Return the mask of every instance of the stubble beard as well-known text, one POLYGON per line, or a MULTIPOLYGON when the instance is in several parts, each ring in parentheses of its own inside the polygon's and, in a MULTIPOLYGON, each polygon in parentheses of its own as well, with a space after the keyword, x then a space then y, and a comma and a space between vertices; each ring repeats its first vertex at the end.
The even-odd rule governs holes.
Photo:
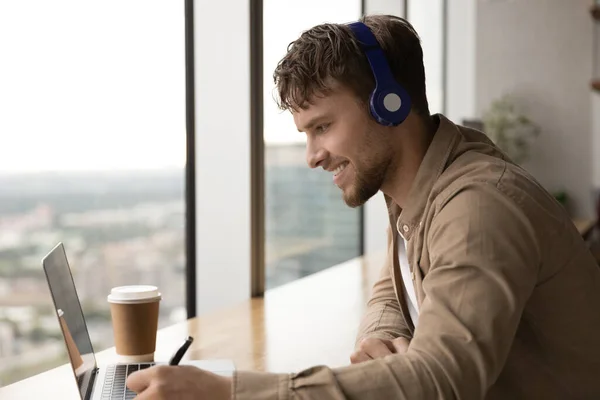
POLYGON ((351 208, 355 208, 363 205, 380 190, 386 175, 387 170, 391 162, 391 158, 388 154, 384 154, 383 157, 376 157, 376 159, 370 162, 371 166, 360 170, 354 165, 356 177, 354 181, 348 190, 343 192, 343 198, 346 204, 351 208))

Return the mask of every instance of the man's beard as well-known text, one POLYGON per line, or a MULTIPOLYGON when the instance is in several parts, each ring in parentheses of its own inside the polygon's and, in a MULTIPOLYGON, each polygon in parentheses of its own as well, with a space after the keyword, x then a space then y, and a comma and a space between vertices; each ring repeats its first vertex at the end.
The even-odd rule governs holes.
POLYGON ((364 205, 367 201, 379 191, 383 183, 391 158, 387 157, 364 172, 359 171, 358 168, 354 167, 356 176, 354 181, 347 191, 343 191, 343 198, 345 202, 349 207, 354 208, 364 205))

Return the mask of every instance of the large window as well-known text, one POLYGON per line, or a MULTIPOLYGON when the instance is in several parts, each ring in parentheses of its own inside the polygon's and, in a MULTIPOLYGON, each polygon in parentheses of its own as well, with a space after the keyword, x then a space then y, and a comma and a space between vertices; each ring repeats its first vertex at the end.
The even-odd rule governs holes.
POLYGON ((71 0, 0 1, 0 133, 1 137, 0 154, 0 387, 66 362, 66 353, 41 265, 41 258, 59 241, 64 242, 96 351, 113 345, 109 309, 105 299, 111 287, 131 283, 158 284, 162 293, 160 327, 186 318, 184 292, 185 263, 184 234, 185 90, 184 19, 183 1, 161 0, 109 0, 98 2, 71 0))
POLYGON ((264 116, 266 245, 265 276, 267 289, 271 288, 324 269, 360 255, 360 211, 346 206, 342 199, 340 190, 332 183, 331 174, 320 169, 312 170, 306 165, 305 150, 305 136, 297 131, 291 115, 278 109, 273 99, 274 89, 272 75, 278 61, 285 55, 288 44, 295 39, 305 30, 320 23, 329 22, 345 23, 358 19, 361 14, 361 2, 344 0, 312 0, 301 2, 285 0, 264 0, 263 28, 264 32, 264 116))

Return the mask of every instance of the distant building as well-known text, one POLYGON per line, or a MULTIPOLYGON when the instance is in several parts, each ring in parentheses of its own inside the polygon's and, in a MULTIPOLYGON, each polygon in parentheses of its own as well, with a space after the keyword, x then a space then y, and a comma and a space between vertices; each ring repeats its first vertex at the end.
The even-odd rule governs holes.
MULTIPOLYGON (((99 350, 112 344, 112 330, 106 297, 112 286, 136 283, 158 284, 162 293, 160 325, 164 326, 185 317, 185 251, 183 171, 175 171, 155 177, 152 173, 137 175, 92 175, 84 174, 62 177, 46 176, 53 184, 42 185, 39 176, 11 181, 16 187, 9 193, 23 193, 26 199, 17 201, 0 192, 0 238, 0 265, 6 274, 0 280, 0 360, 0 381, 9 379, 1 373, 19 363, 7 364, 9 357, 23 365, 32 366, 48 360, 64 362, 56 356, 64 350, 64 345, 53 328, 55 316, 52 301, 40 263, 43 256, 59 241, 64 242, 94 346, 99 350), (34 326, 37 322, 47 336, 45 342, 35 342, 27 339, 34 326), (16 338, 15 325, 22 337, 16 338)), ((332 174, 319 169, 313 171, 306 166, 304 146, 300 145, 266 146, 265 162, 266 242, 266 287, 271 288, 319 271, 358 256, 360 248, 359 210, 347 207, 342 200, 341 192, 332 182, 332 174)))
POLYGON ((0 321, 0 359, 11 356, 15 354, 15 343, 14 330, 13 325, 5 321, 0 321))
POLYGON ((321 169, 312 170, 306 165, 304 145, 270 145, 265 148, 265 189, 267 265, 266 269, 267 287, 273 287, 327 268, 358 256, 360 249, 360 217, 359 210, 350 208, 343 202, 341 191, 332 181, 332 174, 321 169))

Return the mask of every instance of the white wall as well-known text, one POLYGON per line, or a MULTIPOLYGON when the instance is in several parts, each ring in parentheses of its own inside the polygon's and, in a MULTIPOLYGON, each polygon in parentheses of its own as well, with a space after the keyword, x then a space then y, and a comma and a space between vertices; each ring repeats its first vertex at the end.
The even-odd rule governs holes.
POLYGON ((237 0, 228 2, 208 1, 194 1, 195 34, 196 158, 196 252, 197 315, 201 315, 219 308, 237 303, 250 297, 250 121, 249 14, 249 0, 237 0), (226 30, 222 18, 206 17, 227 15, 226 30))
POLYGON ((452 120, 459 122, 466 118, 472 118, 475 114, 475 56, 476 34, 476 0, 453 0, 447 2, 447 53, 446 106, 445 115, 452 120))
POLYGON ((513 93, 533 120, 541 126, 541 134, 536 143, 531 161, 523 165, 549 190, 566 189, 573 201, 573 214, 579 216, 592 215, 592 148, 591 95, 589 82, 592 77, 593 49, 593 23, 588 10, 591 2, 587 0, 514 0, 510 1, 478 1, 476 14, 475 85, 476 112, 478 116, 488 107, 491 101, 505 93, 513 93))

